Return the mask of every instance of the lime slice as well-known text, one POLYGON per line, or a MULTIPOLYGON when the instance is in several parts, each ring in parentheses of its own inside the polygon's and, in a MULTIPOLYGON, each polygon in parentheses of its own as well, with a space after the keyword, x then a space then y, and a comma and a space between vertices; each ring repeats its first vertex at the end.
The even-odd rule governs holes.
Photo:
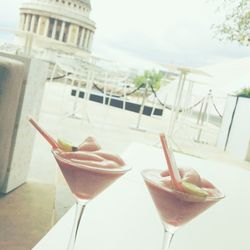
POLYGON ((60 139, 57 140, 57 141, 59 148, 66 152, 72 152, 73 150, 73 146, 66 142, 60 139))
POLYGON ((209 195, 208 192, 207 192, 201 188, 189 182, 183 181, 182 184, 182 186, 185 192, 191 194, 201 197, 207 197, 209 195))

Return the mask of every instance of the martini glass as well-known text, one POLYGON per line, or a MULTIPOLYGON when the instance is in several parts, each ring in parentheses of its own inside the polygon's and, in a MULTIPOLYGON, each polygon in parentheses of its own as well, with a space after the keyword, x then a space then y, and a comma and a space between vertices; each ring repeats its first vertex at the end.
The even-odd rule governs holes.
POLYGON ((73 250, 75 246, 80 223, 84 210, 88 202, 94 198, 130 169, 127 165, 120 168, 112 169, 97 168, 93 167, 84 166, 80 164, 73 162, 60 156, 60 152, 56 149, 51 151, 52 152, 70 189, 74 196, 76 201, 76 205, 75 216, 71 234, 67 250, 73 250))
POLYGON ((142 175, 146 185, 151 195, 153 201, 156 207, 161 219, 163 225, 164 231, 164 236, 162 246, 162 250, 167 250, 170 248, 170 244, 176 230, 181 226, 187 223, 194 218, 206 210, 224 197, 225 196, 217 192, 217 195, 205 198, 171 189, 162 184, 160 180, 162 179, 162 173, 165 171, 153 169, 142 170, 142 175))
POLYGON ((168 250, 175 232, 178 228, 191 220, 206 210, 224 197, 214 185, 206 180, 201 178, 195 170, 191 170, 178 169, 171 147, 169 147, 165 135, 161 132, 160 138, 168 169, 167 171, 152 169, 142 171, 142 175, 156 207, 161 218, 164 230, 164 235, 162 247, 162 250, 168 250))
POLYGON ((113 183, 131 169, 126 165, 115 168, 91 167, 86 164, 86 160, 84 164, 80 162, 75 162, 62 156, 62 151, 59 146, 58 142, 56 141, 44 130, 31 118, 29 120, 31 123, 49 143, 52 147, 52 153, 55 158, 68 185, 71 191, 75 198, 76 204, 75 215, 72 229, 69 242, 66 250, 74 250, 75 248, 77 237, 79 231, 79 227, 84 210, 88 202, 94 198, 113 183))

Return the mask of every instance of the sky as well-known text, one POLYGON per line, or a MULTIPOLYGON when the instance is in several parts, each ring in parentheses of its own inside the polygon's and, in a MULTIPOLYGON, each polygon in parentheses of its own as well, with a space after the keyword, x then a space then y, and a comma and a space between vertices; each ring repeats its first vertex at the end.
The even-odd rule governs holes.
MULTIPOLYGON (((151 65, 150 63, 159 63, 172 64, 193 67, 200 67, 225 61, 231 59, 246 57, 250 57, 250 48, 241 46, 235 43, 229 42, 222 42, 215 39, 214 34, 211 29, 212 24, 220 22, 223 17, 216 11, 216 4, 220 1, 210 0, 137 0, 91 0, 92 8, 91 17, 96 23, 96 32, 94 37, 93 52, 95 55, 120 62, 135 67, 141 65, 151 65)), ((0 0, 0 27, 6 27, 13 28, 17 27, 19 18, 19 7, 22 0, 0 0)))

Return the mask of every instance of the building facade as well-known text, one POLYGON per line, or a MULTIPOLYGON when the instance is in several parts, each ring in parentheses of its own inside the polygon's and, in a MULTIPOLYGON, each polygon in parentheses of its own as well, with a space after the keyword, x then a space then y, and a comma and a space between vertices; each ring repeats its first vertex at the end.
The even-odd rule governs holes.
POLYGON ((95 31, 95 22, 90 19, 91 5, 89 0, 25 0, 20 9, 20 15, 19 30, 24 33, 34 34, 35 46, 46 48, 52 50, 58 50, 68 52, 74 51, 75 53, 81 51, 87 53, 91 53, 92 44, 95 31))

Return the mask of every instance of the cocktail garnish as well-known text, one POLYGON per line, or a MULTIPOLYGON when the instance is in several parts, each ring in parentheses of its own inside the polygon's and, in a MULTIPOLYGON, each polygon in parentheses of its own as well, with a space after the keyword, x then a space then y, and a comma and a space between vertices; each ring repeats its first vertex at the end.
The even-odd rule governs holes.
POLYGON ((182 181, 182 186, 185 192, 191 194, 201 197, 205 197, 204 198, 208 196, 209 194, 209 193, 194 184, 190 183, 191 182, 182 181))
POLYGON ((63 141, 65 140, 59 139, 57 140, 58 146, 59 148, 66 152, 70 152, 77 151, 77 147, 73 146, 67 142, 63 141))
POLYGON ((166 138, 164 134, 162 132, 160 135, 160 138, 163 150, 167 164, 169 170, 169 174, 171 178, 172 183, 175 189, 180 190, 178 191, 183 191, 182 182, 181 184, 181 179, 178 168, 177 168, 172 151, 171 150, 168 146, 166 138))
POLYGON ((86 138, 83 143, 82 143, 76 148, 80 151, 96 151, 101 149, 101 147, 96 141, 93 137, 90 136, 86 138))
POLYGON ((54 149, 58 148, 59 147, 57 142, 43 129, 38 124, 34 119, 30 117, 29 120, 29 121, 38 131, 46 140, 52 147, 54 149))

